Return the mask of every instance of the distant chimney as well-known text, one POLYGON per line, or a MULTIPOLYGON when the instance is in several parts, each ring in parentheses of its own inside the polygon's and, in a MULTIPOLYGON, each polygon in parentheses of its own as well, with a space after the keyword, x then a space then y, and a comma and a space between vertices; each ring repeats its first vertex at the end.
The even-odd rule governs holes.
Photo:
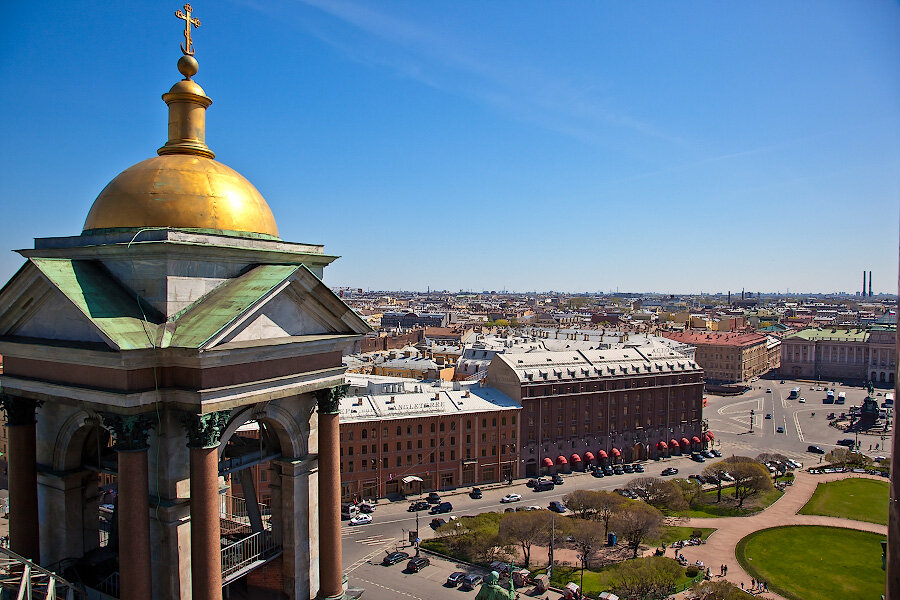
POLYGON ((729 290, 728 294, 728 298, 727 301, 730 306, 731 302, 731 293, 729 290))
POLYGON ((866 272, 867 271, 863 270, 863 279, 862 292, 862 296, 866 296, 866 280, 867 282, 866 276, 866 272))
POLYGON ((868 282, 868 295, 871 297, 873 295, 872 288, 872 272, 870 269, 869 273, 868 282))

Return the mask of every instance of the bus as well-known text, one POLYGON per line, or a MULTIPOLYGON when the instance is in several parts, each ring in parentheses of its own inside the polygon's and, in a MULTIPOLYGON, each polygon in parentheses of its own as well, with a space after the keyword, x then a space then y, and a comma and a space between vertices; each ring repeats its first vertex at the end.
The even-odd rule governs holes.
POLYGON ((800 392, 800 388, 798 387, 793 387, 790 392, 789 399, 794 399, 799 397, 800 392))
POLYGON ((828 390, 826 396, 826 397, 823 401, 824 404, 834 404, 835 402, 834 390, 828 390))
POLYGON ((839 404, 845 404, 846 397, 846 393, 841 391, 838 395, 836 403, 839 404))

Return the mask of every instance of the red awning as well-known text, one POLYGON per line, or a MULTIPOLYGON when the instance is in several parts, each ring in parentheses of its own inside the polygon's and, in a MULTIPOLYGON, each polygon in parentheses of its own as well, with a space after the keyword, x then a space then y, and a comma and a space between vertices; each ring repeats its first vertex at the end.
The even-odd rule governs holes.
POLYGON ((707 431, 705 435, 705 436, 707 440, 711 440, 715 439, 715 438, 714 434, 710 431, 707 431))
POLYGON ((692 439, 693 443, 698 444, 702 443, 701 442, 700 438, 696 436, 693 436, 692 439))
POLYGON ((601 458, 608 458, 608 454, 603 450, 599 450, 598 452, 598 456, 601 458))
POLYGON ((557 460, 557 464, 568 464, 568 461, 565 456, 560 455, 557 460))
POLYGON ((667 442, 661 441, 659 442, 658 442, 657 446, 662 449, 667 449, 668 447, 666 443, 667 442))
POLYGON ((595 457, 593 453, 589 451, 587 451, 584 456, 585 460, 590 461, 595 460, 595 457))
POLYGON ((686 438, 682 438, 681 443, 684 447, 689 447, 691 444, 691 442, 686 438))
POLYGON ((543 461, 543 465, 547 467, 552 467, 554 464, 552 459, 548 458, 544 458, 543 461))
POLYGON ((616 448, 612 448, 611 451, 612 455, 615 456, 619 456, 621 455, 620 451, 616 448))
POLYGON ((577 453, 573 453, 573 455, 571 455, 571 458, 572 462, 582 462, 581 458, 577 453))
POLYGON ((671 446, 676 448, 679 447, 679 442, 675 439, 673 438, 670 442, 670 444, 671 446))

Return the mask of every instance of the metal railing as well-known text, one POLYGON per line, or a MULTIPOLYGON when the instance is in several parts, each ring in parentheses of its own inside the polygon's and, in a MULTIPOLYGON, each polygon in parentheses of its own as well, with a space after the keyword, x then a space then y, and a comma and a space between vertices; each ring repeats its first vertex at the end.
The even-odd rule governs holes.
POLYGON ((17 598, 43 598, 47 600, 73 600, 86 598, 83 590, 56 574, 19 555, 4 547, 0 547, 0 588, 12 590, 17 598))
POLYGON ((230 577, 257 563, 262 563, 280 553, 280 548, 275 544, 274 539, 270 531, 264 531, 249 536, 222 548, 221 553, 221 558, 223 582, 227 582, 230 577))
MULTIPOLYGON (((220 523, 222 535, 227 537, 242 536, 254 534, 245 498, 229 495, 222 496, 220 507, 220 523)), ((271 531, 271 511, 269 506, 262 503, 258 504, 263 531, 271 531)))
POLYGON ((478 381, 486 378, 488 373, 488 369, 483 369, 469 376, 464 379, 466 381, 478 381))
POLYGON ((99 591, 104 594, 115 598, 119 598, 120 589, 119 572, 113 572, 98 584, 96 588, 99 591))

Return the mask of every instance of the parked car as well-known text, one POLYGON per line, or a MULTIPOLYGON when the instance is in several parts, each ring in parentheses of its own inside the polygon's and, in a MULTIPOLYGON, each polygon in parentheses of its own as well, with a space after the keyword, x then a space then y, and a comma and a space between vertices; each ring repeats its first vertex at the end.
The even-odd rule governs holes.
POLYGON ((766 393, 772 393, 772 392, 771 388, 767 388, 766 391, 766 393))
POLYGON ((600 478, 604 477, 604 473, 603 473, 602 469, 598 468, 592 472, 593 477, 600 478))
POLYGON ((612 467, 608 466, 603 466, 603 471, 605 476, 612 476, 614 473, 612 467))
POLYGON ((426 499, 429 504, 437 504, 441 502, 441 500, 439 494, 435 492, 430 492, 427 497, 426 499))
POLYGON ((373 519, 372 519, 371 515, 367 514, 358 514, 350 519, 350 525, 360 525, 367 524, 371 523, 373 519))
POLYGON ((520 494, 512 493, 506 495, 500 499, 500 503, 506 503, 517 502, 523 498, 520 494))
POLYGON ((469 574, 464 577, 462 581, 461 589, 466 590, 472 590, 482 583, 483 579, 482 575, 474 574, 469 574))
POLYGON ((821 454, 825 454, 825 451, 820 447, 816 445, 809 445, 807 449, 808 452, 812 453, 821 454))
POLYGON ((451 512, 453 508, 451 502, 441 502, 431 508, 430 513, 433 514, 439 514, 451 512))
POLYGON ((352 518, 358 514, 359 508, 355 504, 349 503, 341 503, 341 520, 348 520, 352 518))
POLYGON ((530 488, 534 488, 538 482, 538 479, 532 478, 526 482, 526 486, 530 488))
POLYGON ((722 455, 722 454, 719 450, 715 449, 712 449, 711 451, 715 457, 721 457, 722 455))
POLYGON ((481 489, 478 487, 474 487, 470 493, 470 497, 474 499, 480 499, 483 497, 483 493, 481 489))
POLYGON ((549 504, 549 509, 554 512, 563 513, 567 512, 567 508, 559 501, 551 501, 549 504))
POLYGON ((841 439, 837 441, 837 445, 839 445, 853 448, 856 445, 854 440, 851 438, 844 438, 846 439, 841 439))
POLYGON ((730 482, 734 482, 735 480, 734 476, 731 476, 730 473, 726 472, 722 472, 721 474, 720 472, 720 479, 724 481, 730 482))
POLYGON ((624 469, 622 465, 615 465, 613 468, 614 473, 618 475, 621 475, 625 473, 624 469))
POLYGON ((558 474, 554 474, 552 477, 552 482, 556 485, 562 485, 563 483, 563 478, 558 474))
POLYGON ((624 473, 630 473, 628 474, 634 473, 634 467, 630 464, 625 464, 623 467, 624 473))
POLYGON ((466 576, 466 572, 461 572, 457 571, 459 572, 454 572, 450 575, 448 577, 445 583, 446 587, 456 587, 460 585, 466 576))
POLYGON ((363 501, 357 505, 360 511, 364 513, 371 513, 375 511, 376 507, 377 506, 373 503, 363 501))
POLYGON ((430 504, 426 501, 422 500, 418 500, 411 503, 408 509, 408 512, 414 512, 422 510, 427 510, 430 508, 430 504))
POLYGON ((409 558, 409 554, 407 552, 397 551, 389 553, 383 560, 382 564, 386 566, 394 565, 403 561, 409 558))
POLYGON ((555 486, 554 482, 551 480, 539 480, 535 486, 533 490, 537 492, 553 490, 555 486))
POLYGON ((782 426, 778 426, 776 430, 776 433, 784 433, 784 427, 782 426))
POLYGON ((769 420, 773 418, 771 413, 767 413, 765 416, 765 419, 768 420, 769 420))
POLYGON ((639 464, 635 464, 634 467, 634 471, 638 473, 642 473, 644 472, 644 468, 643 465, 639 464))
POLYGON ((711 459, 716 457, 715 455, 712 451, 708 450, 703 452, 702 451, 702 455, 706 457, 711 459))
POLYGON ((702 463, 706 462, 706 459, 699 453, 694 453, 691 455, 691 459, 695 461, 695 462, 702 463))
POLYGON ((806 401, 804 397, 800 397, 798 400, 799 403, 806 403, 806 401))
POLYGON ((667 476, 674 475, 678 473, 678 469, 673 467, 669 467, 662 470, 661 475, 663 476, 667 476))
POLYGON ((430 522, 430 526, 435 530, 446 523, 447 522, 443 519, 439 518, 435 518, 430 522))
POLYGON ((411 572, 418 572, 422 569, 430 564, 430 561, 427 557, 421 556, 417 557, 413 557, 407 564, 407 570, 411 572))

